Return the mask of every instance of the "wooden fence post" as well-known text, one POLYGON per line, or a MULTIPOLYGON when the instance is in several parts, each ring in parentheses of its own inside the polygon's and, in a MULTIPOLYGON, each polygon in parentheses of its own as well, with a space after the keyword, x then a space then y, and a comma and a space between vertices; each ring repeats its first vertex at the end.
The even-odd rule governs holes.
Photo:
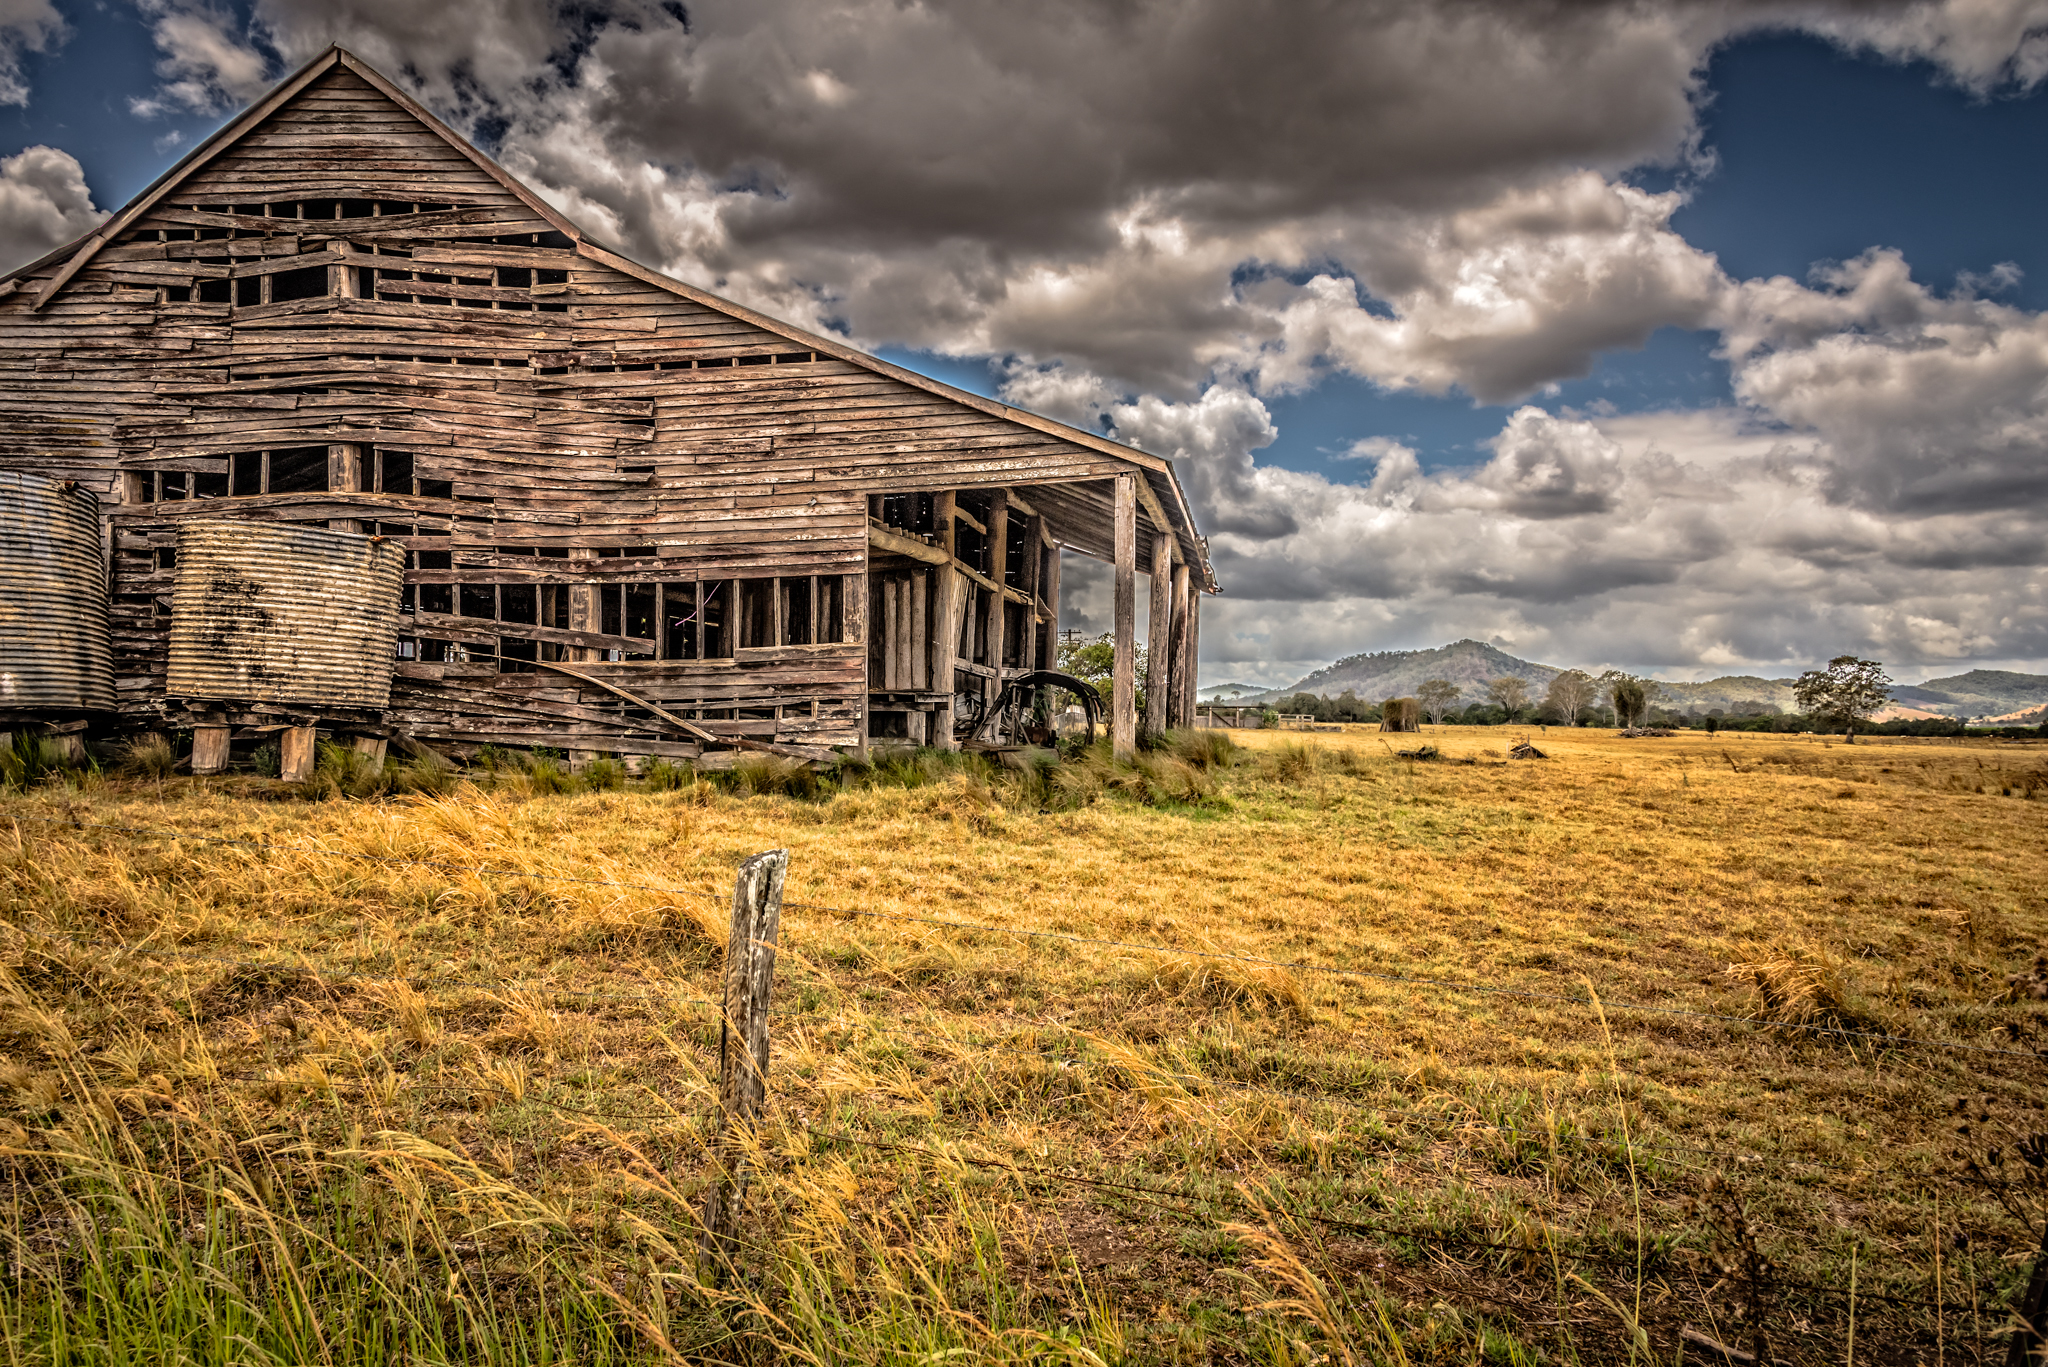
POLYGON ((737 876, 723 982, 720 1063, 720 1114, 714 1154, 718 1166, 704 1204, 702 1250, 715 1256, 714 1270, 729 1266, 736 1246, 738 1226, 769 1060, 768 1021, 781 906, 789 858, 786 848, 755 855, 742 865, 737 876))
POLYGON ((280 780, 287 782, 302 782, 311 777, 315 765, 317 730, 310 726, 286 727, 280 737, 280 780))

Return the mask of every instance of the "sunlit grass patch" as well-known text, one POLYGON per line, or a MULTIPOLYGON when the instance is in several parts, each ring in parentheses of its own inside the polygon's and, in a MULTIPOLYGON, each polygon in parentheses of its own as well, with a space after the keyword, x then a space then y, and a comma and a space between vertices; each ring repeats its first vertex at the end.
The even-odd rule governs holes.
MULTIPOLYGON (((31 1361, 186 1351, 194 1358, 701 1360, 1290 1360, 1616 1360, 1642 1260, 1646 1333, 1668 1361, 1678 1326, 1733 1312, 1729 1287, 1687 1280, 1723 1238, 1689 1206, 1709 1176, 1733 1184, 1787 1279, 1842 1283, 1852 1247, 1867 1294, 1932 1295, 1934 1194, 1940 1193, 1946 1296, 1974 1283, 1984 1312, 2026 1272, 2018 1230, 1950 1177, 1948 1105, 1965 1091, 2018 1107, 2041 1092, 2031 1060, 1907 1049, 1800 1029, 1814 1025, 1994 1049, 2031 1048, 2048 1002, 2019 989, 2042 939, 2042 833, 2017 745, 1531 732, 1547 763, 1508 763, 1501 730, 1426 731, 1451 764, 1400 760, 1377 734, 1184 733, 1137 757, 894 753, 821 771, 765 755, 717 773, 652 762, 637 777, 511 754, 424 791, 367 783, 354 759, 327 760, 324 801, 254 778, 190 781, 145 764, 87 785, 49 774, 0 802, 0 1095, 20 1280, 0 1301, 31 1361), (719 1044, 714 995, 737 863, 774 846, 793 851, 777 981, 771 1101, 741 1277, 713 1287, 693 1250, 719 1044), (145 1285, 179 1299, 155 1331, 142 1324, 145 1285), (1583 1003, 1589 980, 1607 1006, 1612 1042, 1583 1003)), ((1839 1357, 1843 1301, 1798 1292, 1770 1327, 1782 1356, 1839 1357)), ((1934 1338, 1920 1311, 1873 1301, 1858 1307, 1858 1357, 1903 1361, 1934 1338)))

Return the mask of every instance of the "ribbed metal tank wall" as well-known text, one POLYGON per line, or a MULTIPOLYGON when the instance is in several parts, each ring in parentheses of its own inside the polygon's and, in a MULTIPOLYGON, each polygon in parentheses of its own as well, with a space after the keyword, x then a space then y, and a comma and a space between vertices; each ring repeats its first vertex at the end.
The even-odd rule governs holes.
POLYGON ((286 524, 238 520, 196 520, 183 523, 178 530, 166 692, 172 698, 377 709, 388 706, 404 567, 403 548, 362 535, 286 524))
POLYGON ((66 712, 109 710, 115 706, 107 578, 99 500, 89 489, 22 472, 0 472, 0 709, 66 712))

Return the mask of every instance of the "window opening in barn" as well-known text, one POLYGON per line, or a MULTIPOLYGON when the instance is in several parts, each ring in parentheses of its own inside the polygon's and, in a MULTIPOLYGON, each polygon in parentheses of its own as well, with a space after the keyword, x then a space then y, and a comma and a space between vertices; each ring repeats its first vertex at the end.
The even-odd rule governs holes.
POLYGON ((327 491, 328 486, 328 454, 326 446, 283 449, 269 452, 266 493, 285 493, 327 491))
POLYGON ((960 561, 979 572, 986 574, 988 563, 988 539, 981 529, 963 517, 956 520, 955 541, 955 554, 960 561))
POLYGON ((270 282, 270 302, 278 303, 326 296, 329 292, 329 274, 326 264, 276 272, 266 277, 270 282))
POLYGON ((777 579, 780 600, 778 605, 781 627, 779 645, 807 645, 812 643, 814 630, 812 580, 800 576, 777 579))
POLYGON ((759 648, 777 644, 775 631, 776 581, 772 579, 749 579, 739 581, 739 635, 738 644, 740 648, 759 648))
POLYGON ((1021 589, 1025 584, 1024 573, 1030 551, 1028 540, 1029 522, 1025 519, 1014 514, 1008 519, 1006 539, 1005 574, 1004 578, 1007 585, 1021 589))
POLYGON ((414 478, 414 460, 412 451, 373 448, 372 470, 364 472, 374 476, 372 486, 374 492, 410 495, 416 492, 414 478))

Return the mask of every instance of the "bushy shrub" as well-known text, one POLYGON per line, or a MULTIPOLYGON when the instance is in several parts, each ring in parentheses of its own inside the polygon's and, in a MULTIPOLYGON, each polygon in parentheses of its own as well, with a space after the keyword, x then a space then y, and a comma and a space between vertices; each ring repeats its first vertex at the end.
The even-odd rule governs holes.
POLYGON ((812 764, 801 759, 757 752, 748 752, 741 755, 724 775, 725 784, 738 793, 753 796, 780 795, 809 799, 819 797, 825 786, 821 776, 812 764))
POLYGON ((611 791, 623 788, 628 773, 621 761, 611 757, 601 757, 590 761, 585 767, 582 776, 585 786, 592 791, 611 791))
POLYGON ((698 782, 697 775, 691 767, 663 757, 657 757, 643 764, 640 777, 651 791, 674 791, 693 786, 698 782))
POLYGON ((525 764, 525 781, 529 791, 536 796, 564 794, 576 791, 578 784, 562 761, 541 750, 537 750, 527 757, 525 764))
POLYGON ((161 733, 148 733, 129 740, 121 747, 117 764, 118 772, 129 777, 158 781, 172 777, 179 762, 179 756, 169 737, 161 733))

